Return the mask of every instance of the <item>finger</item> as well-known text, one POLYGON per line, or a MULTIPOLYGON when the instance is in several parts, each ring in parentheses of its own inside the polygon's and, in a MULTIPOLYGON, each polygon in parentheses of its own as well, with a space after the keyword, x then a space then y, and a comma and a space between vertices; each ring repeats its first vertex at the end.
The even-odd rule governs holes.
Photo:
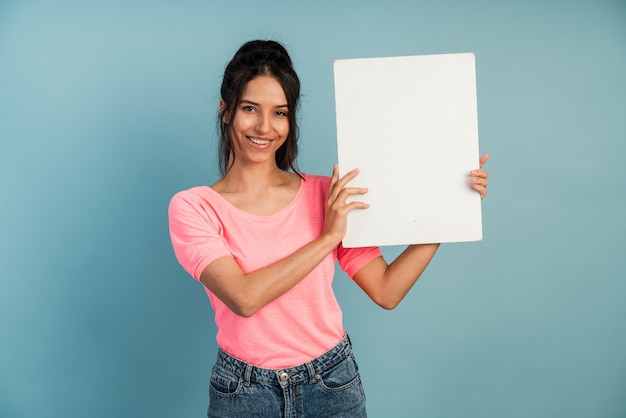
POLYGON ((367 188, 347 188, 346 185, 359 174, 359 169, 354 169, 347 173, 342 177, 338 179, 339 174, 338 165, 335 165, 333 172, 333 176, 329 185, 329 191, 326 203, 328 207, 332 207, 337 210, 346 205, 347 200, 350 195, 363 194, 367 192, 367 188))
POLYGON ((335 200, 338 193, 336 185, 339 175, 339 169, 337 164, 334 164, 332 173, 329 184, 329 189, 327 199, 327 204, 330 204, 335 200))
POLYGON ((347 183, 353 179, 358 175, 359 171, 358 169, 354 169, 345 174, 343 177, 339 178, 339 169, 336 163, 333 168, 333 172, 330 184, 331 188, 334 187, 341 189, 346 186, 347 183))
POLYGON ((360 201, 352 201, 346 205, 347 211, 351 211, 355 209, 366 209, 370 207, 370 204, 360 201))
POLYGON ((355 168, 347 173, 342 177, 338 180, 337 184, 343 188, 352 180, 359 174, 359 172, 358 168, 355 168))
POLYGON ((348 205, 353 202, 348 202, 348 199, 352 196, 364 195, 368 192, 368 188, 344 188, 335 196, 328 198, 327 204, 335 210, 340 210, 348 205))
POLYGON ((490 154, 486 153, 480 157, 479 162, 479 168, 483 168, 482 167, 488 160, 490 156, 490 154))
POLYGON ((474 177, 470 180, 473 185, 479 185, 477 186, 487 187, 489 183, 487 179, 485 178, 480 178, 474 177))
POLYGON ((338 194, 345 188, 348 183, 358 175, 358 169, 354 169, 347 173, 342 177, 337 179, 331 187, 329 191, 329 198, 333 200, 337 198, 338 194))
POLYGON ((337 200, 340 201, 346 202, 349 197, 352 196, 358 195, 362 195, 367 194, 368 190, 367 188, 355 187, 345 187, 341 192, 337 200))
POLYGON ((342 216, 347 216, 347 214, 353 210, 358 209, 366 209, 370 207, 368 203, 361 201, 354 200, 356 201, 339 203, 339 201, 333 206, 333 210, 338 214, 342 216))
POLYGON ((330 183, 331 188, 336 182, 338 178, 338 165, 334 163, 330 183))
POLYGON ((475 185, 473 186, 474 190, 475 190, 479 192, 481 200, 487 195, 487 191, 486 186, 479 185, 475 185))
POLYGON ((471 171, 470 175, 473 177, 478 178, 484 178, 484 179, 488 178, 488 171, 480 169, 476 170, 471 171))

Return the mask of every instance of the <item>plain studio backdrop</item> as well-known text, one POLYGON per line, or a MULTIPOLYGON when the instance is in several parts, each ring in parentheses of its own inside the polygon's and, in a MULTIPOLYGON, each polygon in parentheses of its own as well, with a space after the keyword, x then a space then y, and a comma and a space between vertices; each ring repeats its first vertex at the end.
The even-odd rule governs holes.
MULTIPOLYGON (((395 311, 381 311, 340 271, 334 282, 360 365, 371 417, 626 417, 626 167, 626 3, 622 0, 554 1, 312 1, 308 2, 210 1, 1 1, 0 9, 0 416, 10 418, 53 417, 201 417, 206 413, 209 374, 216 353, 214 316, 202 288, 176 263, 169 240, 166 211, 170 197, 181 189, 215 182, 217 175, 215 118, 223 67, 244 40, 270 37, 286 43, 303 83, 300 168, 309 173, 329 174, 337 157, 332 61, 338 59, 467 52, 476 53, 480 151, 491 152, 489 197, 483 202, 483 242, 445 244, 415 287, 395 311)), ((390 246, 383 251, 393 257, 400 249, 390 246)))

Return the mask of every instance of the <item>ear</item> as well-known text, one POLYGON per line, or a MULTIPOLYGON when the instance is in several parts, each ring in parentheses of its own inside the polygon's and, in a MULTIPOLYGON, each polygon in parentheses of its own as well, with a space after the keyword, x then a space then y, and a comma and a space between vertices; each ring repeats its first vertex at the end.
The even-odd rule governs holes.
POLYGON ((220 115, 222 115, 222 122, 226 124, 228 124, 230 123, 230 119, 229 115, 225 112, 226 106, 226 105, 223 99, 220 99, 219 108, 220 106, 220 115))

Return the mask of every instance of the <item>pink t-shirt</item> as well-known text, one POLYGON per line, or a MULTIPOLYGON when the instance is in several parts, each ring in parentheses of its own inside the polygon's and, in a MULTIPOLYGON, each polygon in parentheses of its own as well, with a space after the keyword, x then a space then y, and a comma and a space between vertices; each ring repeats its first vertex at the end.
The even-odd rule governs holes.
MULTIPOLYGON (((269 216, 254 215, 238 209, 209 187, 196 187, 178 193, 172 198, 169 209, 170 233, 175 253, 180 264, 197 280, 208 265, 220 257, 232 256, 245 273, 264 267, 291 254, 320 235, 324 224, 324 204, 328 191, 329 177, 305 175, 295 198, 284 208, 269 216)), ((297 285, 249 318, 239 317, 207 289, 208 296, 215 312, 218 345, 229 354, 259 367, 277 369, 300 365, 324 353, 337 344, 344 336, 341 311, 333 292, 332 285, 336 258, 344 271, 352 278, 362 266, 382 254, 377 247, 346 249, 340 245, 297 285)))

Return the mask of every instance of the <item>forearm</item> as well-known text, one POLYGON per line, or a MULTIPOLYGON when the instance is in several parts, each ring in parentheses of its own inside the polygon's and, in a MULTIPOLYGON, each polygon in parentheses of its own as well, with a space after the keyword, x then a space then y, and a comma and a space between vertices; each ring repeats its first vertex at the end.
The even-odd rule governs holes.
POLYGON ((392 309, 396 307, 417 281, 430 262, 439 247, 439 244, 420 244, 408 246, 389 266, 382 258, 373 261, 358 272, 355 276, 355 280, 374 302, 386 309, 392 309))
POLYGON ((410 245, 389 265, 385 272, 383 280, 386 285, 386 292, 390 300, 395 306, 400 302, 417 281, 432 259, 439 247, 439 244, 410 245))
POLYGON ((326 235, 322 235, 317 239, 302 247, 290 255, 263 268, 245 274, 230 256, 212 263, 202 274, 201 280, 212 292, 234 312, 241 316, 248 317, 292 288, 311 272, 316 267, 337 247, 338 243, 326 235))
POLYGON ((305 277, 315 268, 337 247, 338 243, 332 241, 322 236, 301 248, 297 251, 289 256, 277 262, 262 269, 253 272, 247 275, 247 292, 252 299, 257 299, 257 304, 259 309, 285 293, 298 283, 305 277))

